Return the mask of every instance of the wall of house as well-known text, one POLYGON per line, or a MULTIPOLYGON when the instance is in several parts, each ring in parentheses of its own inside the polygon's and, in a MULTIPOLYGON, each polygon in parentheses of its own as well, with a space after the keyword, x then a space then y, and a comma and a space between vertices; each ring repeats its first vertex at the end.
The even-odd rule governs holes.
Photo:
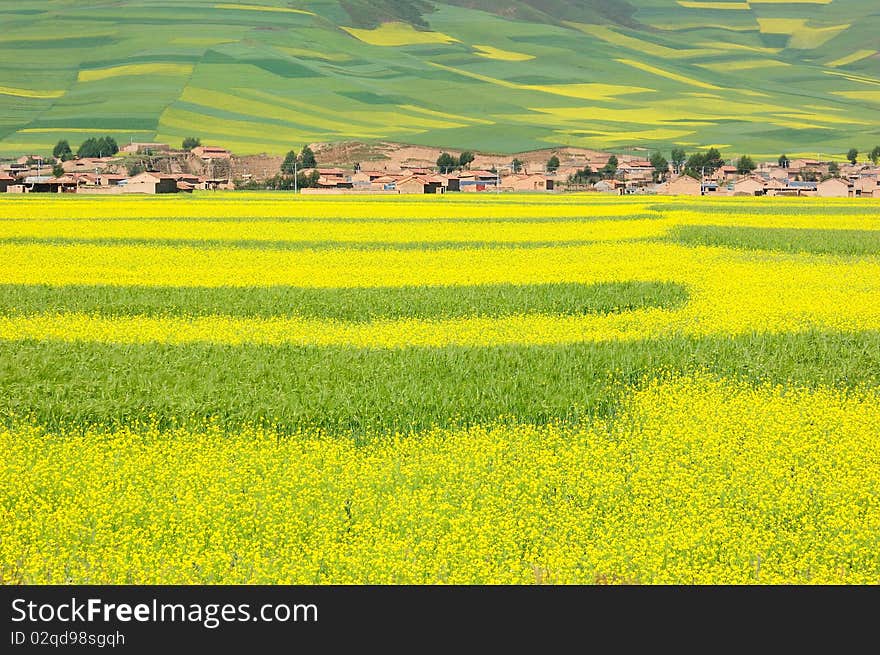
POLYGON ((818 184, 817 191, 817 195, 820 197, 849 197, 850 193, 848 188, 844 185, 833 183, 835 184, 823 184, 818 184))

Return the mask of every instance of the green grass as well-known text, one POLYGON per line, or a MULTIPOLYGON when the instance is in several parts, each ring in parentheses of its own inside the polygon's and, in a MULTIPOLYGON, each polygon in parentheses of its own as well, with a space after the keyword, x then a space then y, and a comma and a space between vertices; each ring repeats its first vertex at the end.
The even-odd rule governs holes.
POLYGON ((851 255, 880 255, 880 231, 870 230, 840 229, 765 228, 734 226, 694 225, 692 226, 676 226, 670 232, 668 238, 674 242, 686 245, 717 246, 751 250, 765 250, 800 253, 851 255))
MULTIPOLYGON (((809 26, 850 25, 832 40, 807 50, 792 47, 790 36, 759 33, 758 18, 803 18, 803 4, 757 4, 742 12, 689 9, 672 2, 599 0, 583 3, 480 2, 481 12, 468 2, 434 3, 435 11, 422 11, 415 2, 362 3, 329 1, 307 5, 318 15, 219 9, 214 0, 158 4, 144 0, 96 3, 47 0, 31 12, 2 10, 0 87, 65 92, 51 100, 0 94, 0 154, 45 153, 62 137, 76 143, 111 126, 122 143, 130 137, 178 143, 196 127, 203 141, 227 145, 242 154, 265 152, 281 154, 306 142, 378 139, 507 153, 554 144, 625 150, 635 145, 667 149, 674 144, 731 144, 727 154, 842 153, 880 134, 877 104, 845 97, 840 92, 871 89, 880 77, 880 58, 871 57, 833 69, 825 65, 844 54, 875 47, 880 18, 874 0, 838 0, 828 5, 809 5, 809 26), (457 38, 452 44, 383 47, 366 44, 340 30, 339 26, 370 25, 397 18, 457 38), (94 82, 77 82, 79 71, 127 63, 192 62, 192 76, 126 76, 94 82), (637 86, 648 90, 641 93, 576 98, 533 88, 576 83, 637 86), (473 46, 484 45, 534 56, 530 61, 512 62, 479 57, 473 46), (603 40, 564 25, 565 20, 606 25, 612 29, 603 40), (734 68, 744 59, 772 59, 784 65, 748 70, 734 68), (227 101, 199 100, 205 90, 231 95, 227 101), (620 62, 621 58, 664 71, 664 76, 620 62), (706 89, 681 81, 682 77, 718 87, 702 97, 706 89), (445 118, 411 111, 405 105, 453 115, 445 118), (249 103, 270 89, 264 107, 249 103), (755 52, 772 45, 778 52, 755 52)), ((265 6, 288 7, 286 0, 265 0, 265 6)))
POLYGON ((382 349, 357 349, 341 347, 186 345, 135 345, 20 341, 0 343, 0 416, 9 423, 28 419, 51 428, 81 429, 90 426, 198 426, 209 418, 227 429, 249 424, 267 424, 287 433, 309 426, 362 433, 481 423, 506 417, 522 422, 574 421, 613 414, 624 391, 652 376, 700 370, 754 382, 802 385, 830 384, 844 389, 880 383, 880 333, 810 333, 702 338, 662 338, 648 341, 548 346, 465 347, 382 349))
POLYGON ((698 208, 692 203, 681 203, 675 202, 654 205, 648 207, 663 212, 672 212, 679 211, 692 212, 697 211, 701 214, 720 215, 734 217, 741 215, 782 216, 799 216, 804 215, 815 216, 818 222, 825 216, 876 216, 880 219, 880 205, 869 202, 855 206, 850 203, 844 204, 835 204, 833 200, 823 202, 820 210, 815 204, 794 198, 787 199, 781 198, 772 202, 761 200, 756 201, 736 199, 730 199, 701 199, 698 208))
POLYGON ((673 308, 687 301, 687 289, 675 283, 630 281, 591 284, 559 283, 525 285, 507 284, 465 286, 352 288, 255 287, 251 288, 72 286, 56 287, 46 286, 0 285, 0 313, 8 315, 54 312, 77 312, 109 316, 144 315, 200 316, 213 314, 268 317, 289 315, 354 322, 399 318, 444 319, 471 316, 499 317, 520 314, 549 314, 576 315, 620 312, 649 307, 673 308))

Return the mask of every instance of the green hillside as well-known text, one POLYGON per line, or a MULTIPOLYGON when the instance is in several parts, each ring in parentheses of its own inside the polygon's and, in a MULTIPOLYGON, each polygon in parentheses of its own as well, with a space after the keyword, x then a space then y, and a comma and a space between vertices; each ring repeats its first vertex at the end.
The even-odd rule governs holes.
POLYGON ((854 145, 863 149, 880 143, 880 4, 875 0, 517 0, 456 0, 447 3, 401 0, 320 0, 305 2, 262 0, 260 5, 200 0, 46 0, 40 3, 0 2, 0 155, 47 151, 61 137, 75 144, 90 135, 110 133, 120 142, 155 139, 176 144, 189 134, 242 153, 280 153, 306 142, 385 139, 409 143, 512 152, 558 144, 625 151, 632 147, 725 145, 725 154, 839 153, 854 145))

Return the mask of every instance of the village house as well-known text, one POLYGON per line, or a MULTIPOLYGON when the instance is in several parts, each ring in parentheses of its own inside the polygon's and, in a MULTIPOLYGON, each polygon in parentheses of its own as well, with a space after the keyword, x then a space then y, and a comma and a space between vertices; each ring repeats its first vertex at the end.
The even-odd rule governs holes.
POLYGON ((460 181, 460 175, 456 174, 446 174, 446 190, 450 192, 461 192, 460 181))
POLYGON ((317 168, 318 172, 321 177, 328 178, 332 178, 345 179, 347 174, 346 170, 339 168, 317 168))
POLYGON ((31 154, 22 156, 15 160, 15 164, 20 166, 27 167, 33 162, 42 161, 44 164, 50 160, 41 155, 31 154))
POLYGON ((720 184, 725 184, 729 182, 734 181, 739 177, 738 171, 736 166, 728 165, 724 165, 714 171, 714 173, 709 177, 720 184))
POLYGON ((856 196, 863 197, 880 198, 880 176, 876 175, 865 175, 856 180, 853 184, 853 188, 856 196))
POLYGON ((448 183, 448 177, 444 175, 434 174, 430 174, 426 176, 422 176, 426 182, 426 193, 444 193, 447 191, 448 183))
POLYGON ((101 174, 97 176, 97 182, 98 186, 118 186, 122 181, 127 179, 127 176, 115 174, 101 174))
POLYGON ((5 193, 11 185, 12 186, 15 182, 15 178, 4 173, 0 175, 0 193, 5 193))
POLYGON ((620 189, 622 186, 618 185, 616 180, 600 180, 593 185, 593 190, 602 193, 613 193, 620 194, 620 189))
POLYGON ((383 175, 371 179, 370 188, 375 191, 387 191, 394 190, 396 183, 399 179, 403 179, 404 176, 392 175, 383 175))
POLYGON ((459 190, 462 192, 479 192, 497 189, 500 183, 500 176, 495 172, 483 170, 476 170, 474 171, 467 171, 459 173, 459 190))
POLYGON ((45 175, 25 176, 21 185, 8 185, 6 189, 7 193, 52 193, 75 192, 78 185, 77 179, 65 176, 58 178, 45 175))
POLYGON ((789 193, 788 195, 807 196, 811 196, 816 195, 818 182, 809 180, 797 180, 793 181, 788 181, 786 189, 789 193), (796 192, 794 194, 790 193, 792 191, 796 192))
POLYGON ((60 193, 75 193, 80 185, 80 182, 77 178, 67 175, 59 177, 54 177, 50 180, 51 190, 60 193))
POLYGON ((155 194, 178 193, 178 181, 177 176, 158 173, 151 171, 147 171, 139 174, 129 179, 122 190, 127 194, 134 193, 155 194))
POLYGON ((535 174, 521 174, 504 177, 501 181, 501 189, 513 191, 544 191, 553 190, 554 186, 554 181, 543 175, 535 174))
POLYGON ((397 181, 395 187, 398 192, 402 194, 441 194, 445 192, 445 187, 442 183, 446 180, 439 176, 429 176, 411 175, 397 181))
POLYGON ((764 180, 764 195, 769 196, 787 195, 786 192, 789 182, 787 178, 780 179, 774 177, 770 177, 764 180))
POLYGON ((371 186, 372 179, 376 179, 381 176, 377 173, 372 174, 367 172, 359 171, 349 177, 354 189, 369 189, 371 186))
POLYGON ((317 169, 320 175, 316 182, 316 188, 323 189, 351 189, 355 186, 352 181, 344 177, 345 172, 340 169, 317 169), (322 170, 328 174, 320 174, 322 170))
POLYGON ((639 186, 639 183, 646 185, 653 182, 654 178, 654 169, 650 162, 645 160, 634 160, 619 164, 618 169, 618 173, 622 174, 625 181, 632 183, 632 186, 639 186))
POLYGON ((114 158, 108 157, 103 158, 77 158, 62 162, 62 167, 65 173, 88 173, 101 172, 107 168, 114 158))
POLYGON ((702 195, 702 187, 701 182, 688 175, 681 175, 672 179, 661 185, 657 192, 667 195, 679 195, 698 196, 702 195))
POLYGON ((847 181, 837 178, 829 178, 817 184, 816 190, 818 197, 850 197, 853 193, 853 185, 847 181))
POLYGON ((215 160, 227 160, 232 157, 232 153, 226 149, 214 146, 198 146, 189 151, 194 155, 206 161, 215 160))
POLYGON ((788 169, 777 165, 772 165, 770 166, 762 166, 758 169, 760 173, 770 178, 784 181, 788 179, 788 169))
POLYGON ((120 153, 127 154, 150 154, 167 153, 171 150, 169 144, 159 143, 136 142, 132 142, 124 145, 120 148, 120 153))
POLYGON ((738 196, 755 196, 764 195, 765 189, 766 181, 758 177, 750 176, 736 180, 731 186, 730 191, 731 195, 738 196))

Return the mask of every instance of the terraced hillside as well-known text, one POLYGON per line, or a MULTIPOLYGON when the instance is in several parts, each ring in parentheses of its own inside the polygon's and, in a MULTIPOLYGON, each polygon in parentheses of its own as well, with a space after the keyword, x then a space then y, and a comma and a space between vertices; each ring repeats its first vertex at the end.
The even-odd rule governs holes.
POLYGON ((93 134, 112 133, 119 141, 155 139, 177 143, 190 133, 242 153, 280 153, 305 142, 386 139, 410 143, 511 152, 558 144, 620 150, 636 146, 652 147, 722 145, 728 154, 841 153, 851 146, 871 147, 880 141, 880 7, 875 0, 636 0, 531 1, 457 0, 453 2, 330 0, 307 2, 264 0, 259 4, 164 0, 48 0, 38 3, 0 3, 0 154, 47 151, 61 137, 76 143, 93 134))

